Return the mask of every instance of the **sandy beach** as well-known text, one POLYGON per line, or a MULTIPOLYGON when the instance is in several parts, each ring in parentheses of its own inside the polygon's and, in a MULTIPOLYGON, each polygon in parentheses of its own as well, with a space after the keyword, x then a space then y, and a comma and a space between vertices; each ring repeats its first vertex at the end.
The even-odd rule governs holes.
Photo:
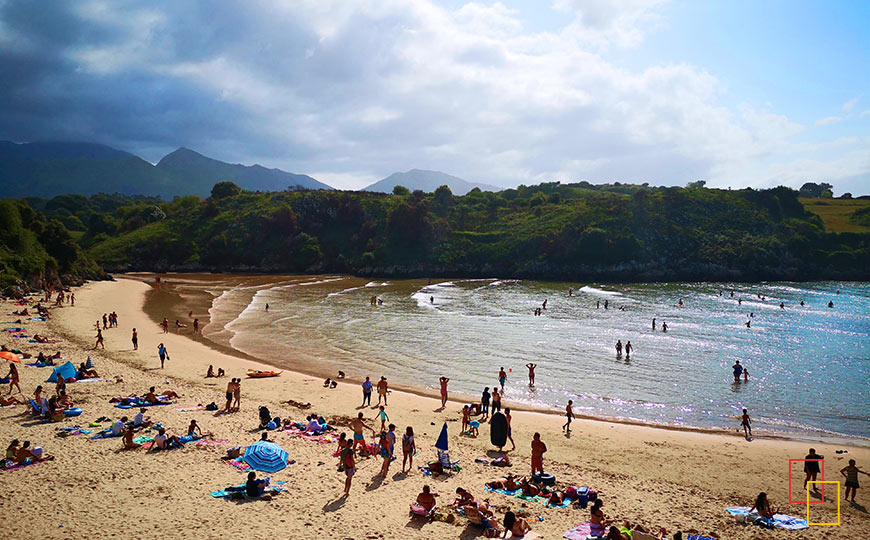
MULTIPOLYGON (((336 470, 335 444, 319 444, 278 432, 269 433, 297 462, 271 476, 288 488, 272 500, 240 503, 212 498, 209 492, 243 482, 244 475, 219 459, 230 446, 249 444, 259 439, 257 407, 266 404, 274 415, 301 421, 313 411, 340 427, 361 411, 372 426, 377 409, 359 409, 362 395, 358 384, 342 383, 335 389, 322 388, 323 379, 289 371, 270 379, 245 379, 246 369, 271 369, 263 364, 215 349, 172 329, 165 335, 142 309, 150 284, 122 278, 112 282, 91 283, 75 290, 77 306, 52 309, 50 322, 26 322, 27 330, 61 340, 56 346, 27 343, 3 333, 3 342, 31 353, 59 351, 76 365, 91 357, 101 378, 124 381, 68 385, 68 393, 85 414, 59 423, 37 423, 24 406, 0 409, 0 441, 28 440, 55 456, 55 461, 0 473, 0 504, 7 538, 141 538, 159 536, 217 538, 229 535, 250 538, 482 538, 481 530, 459 517, 454 524, 411 520, 407 508, 426 483, 442 496, 440 506, 445 508, 459 485, 496 506, 499 520, 507 508, 527 510, 533 530, 552 540, 589 518, 588 510, 550 508, 484 490, 484 483, 505 474, 528 475, 531 434, 539 431, 549 450, 544 457, 545 470, 556 475, 558 486, 589 486, 601 495, 605 515, 620 524, 624 522, 727 539, 748 539, 764 537, 864 539, 870 526, 866 488, 858 490, 857 504, 841 503, 841 526, 814 526, 802 531, 770 531, 738 523, 724 511, 727 506, 751 506, 759 491, 767 492, 775 508, 786 514, 805 518, 805 504, 788 502, 789 459, 804 458, 810 445, 825 457, 825 480, 844 480, 838 472, 850 458, 870 470, 870 449, 858 446, 757 437, 749 442, 737 436, 669 430, 592 420, 575 420, 570 439, 561 432, 562 417, 518 410, 513 417, 513 437, 517 446, 510 470, 475 463, 475 459, 497 457, 484 424, 478 439, 459 436, 461 403, 450 401, 442 411, 438 399, 397 391, 390 393, 387 411, 399 434, 413 425, 419 450, 412 472, 401 475, 401 455, 385 480, 374 480, 382 460, 373 458, 360 460, 349 499, 340 498, 345 476, 336 470), (149 416, 180 436, 191 418, 228 445, 187 445, 183 449, 165 452, 122 451, 120 439, 90 440, 87 435, 56 438, 58 428, 129 414, 108 402, 114 396, 145 393, 151 385, 181 393, 176 405, 149 409, 149 416), (460 460, 461 472, 436 478, 423 476, 416 466, 435 458, 434 443, 444 421, 449 425, 451 458, 460 460), (176 408, 215 402, 222 405, 225 386, 230 377, 242 377, 241 412, 224 415, 203 410, 181 411, 176 408), (119 327, 104 331, 106 350, 93 351, 94 321, 111 310, 119 313, 119 327), (209 364, 227 370, 225 379, 204 379, 209 364), (164 342, 171 358, 161 370, 156 346, 164 342), (139 351, 133 351, 130 338, 132 327, 139 330, 139 351), (288 399, 313 405, 305 410, 289 406, 288 399)), ((54 384, 44 384, 51 370, 20 365, 22 391, 28 398, 39 383, 53 394, 54 384)), ((831 522, 837 519, 834 486, 827 486, 825 503, 811 505, 810 521, 831 522)), ((800 463, 792 465, 795 499, 801 499, 803 474, 800 463)), ((5 321, 15 321, 12 303, 3 305, 5 321)), ((390 373, 348 373, 348 378, 377 377, 390 373)))

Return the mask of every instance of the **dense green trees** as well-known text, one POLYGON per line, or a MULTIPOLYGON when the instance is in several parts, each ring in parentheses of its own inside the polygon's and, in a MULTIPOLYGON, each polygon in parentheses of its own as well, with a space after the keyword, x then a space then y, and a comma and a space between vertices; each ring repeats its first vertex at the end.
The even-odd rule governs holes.
POLYGON ((169 203, 139 198, 123 200, 103 195, 87 199, 69 196, 30 201, 50 217, 35 234, 46 246, 46 253, 60 266, 71 259, 70 241, 57 228, 74 218, 86 226, 78 244, 108 270, 205 270, 277 272, 344 272, 406 276, 448 275, 611 280, 870 278, 870 234, 829 234, 817 215, 806 212, 793 189, 716 191, 697 184, 687 188, 658 188, 626 184, 592 185, 584 182, 576 184, 545 183, 492 193, 476 189, 458 198, 444 185, 431 194, 397 188, 394 194, 326 191, 251 193, 225 182, 216 185, 211 198, 183 197, 169 203))

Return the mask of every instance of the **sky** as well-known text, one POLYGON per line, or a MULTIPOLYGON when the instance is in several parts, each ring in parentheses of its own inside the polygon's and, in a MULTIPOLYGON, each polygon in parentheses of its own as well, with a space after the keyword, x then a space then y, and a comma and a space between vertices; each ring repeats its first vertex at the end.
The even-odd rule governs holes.
POLYGON ((714 187, 797 187, 808 181, 833 183, 836 193, 870 194, 870 2, 783 0, 514 0, 468 2, 463 0, 127 1, 0 1, 0 139, 21 142, 56 140, 92 141, 127 150, 153 162, 182 145, 223 161, 262 165, 310 175, 341 189, 358 189, 395 172, 414 168, 438 170, 470 180, 508 187, 550 181, 625 182, 680 186, 699 179, 714 187))

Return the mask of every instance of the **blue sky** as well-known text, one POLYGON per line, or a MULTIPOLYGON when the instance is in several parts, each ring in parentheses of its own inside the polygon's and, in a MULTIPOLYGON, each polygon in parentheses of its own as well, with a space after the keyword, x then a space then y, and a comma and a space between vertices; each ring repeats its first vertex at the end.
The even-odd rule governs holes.
POLYGON ((806 181, 831 181, 838 192, 870 193, 870 2, 651 0, 513 0, 468 2, 461 0, 336 0, 143 2, 94 0, 48 3, 0 1, 0 67, 9 75, 0 89, 0 138, 18 141, 58 139, 93 140, 134 152, 152 161, 182 145, 226 161, 261 164, 307 174, 342 188, 359 188, 397 171, 419 168, 439 170, 471 180, 506 186, 551 181, 621 181, 676 185, 703 178, 712 186, 799 186, 806 181))

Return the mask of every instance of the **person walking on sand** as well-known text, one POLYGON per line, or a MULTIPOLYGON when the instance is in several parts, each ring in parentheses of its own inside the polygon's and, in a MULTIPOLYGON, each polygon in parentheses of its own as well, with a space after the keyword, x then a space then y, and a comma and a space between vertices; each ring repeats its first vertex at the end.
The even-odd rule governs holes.
POLYGON ((526 365, 526 366, 529 372, 528 374, 529 380, 529 386, 534 388, 535 384, 535 367, 536 369, 537 365, 533 363, 530 363, 526 365))
POLYGON ((747 439, 752 438, 751 421, 746 408, 744 408, 742 416, 741 425, 743 427, 744 433, 747 439))
POLYGON ((535 432, 533 436, 533 440, 531 444, 531 472, 533 477, 536 472, 543 473, 543 454, 547 452, 547 447, 541 440, 540 433, 535 432))
MULTIPOLYGON (((804 471, 806 473, 805 484, 805 490, 810 481, 816 481, 817 475, 820 471, 820 462, 817 460, 822 460, 823 456, 816 453, 814 448, 809 448, 809 454, 805 456, 804 471)), ((814 486, 814 491, 816 487, 814 486)))
MULTIPOLYGON (((349 440, 344 441, 345 448, 341 452, 341 465, 346 476, 345 483, 345 488, 342 497, 348 498, 350 494, 350 490, 352 482, 352 478, 356 472, 354 456, 354 451, 349 440)), ((353 444, 355 446, 356 442, 355 440, 353 444)))
POLYGON ((75 305, 75 294, 73 291, 70 296, 70 301, 71 307, 74 307, 75 305))
POLYGON ((194 334, 198 334, 199 332, 199 322, 198 318, 195 318, 193 322, 193 330, 194 334))
POLYGON ((482 394, 481 399, 481 412, 483 416, 482 420, 486 420, 489 416, 490 405, 490 401, 491 397, 489 391, 489 387, 485 387, 482 394))
POLYGON ((379 383, 377 385, 377 389, 379 394, 379 398, 378 405, 380 406, 382 398, 384 406, 387 406, 387 401, 388 385, 386 377, 381 376, 379 383))
POLYGON ((855 504, 855 497, 859 486, 858 477, 858 473, 870 476, 868 473, 861 470, 856 465, 856 460, 850 459, 847 466, 840 470, 842 475, 846 478, 845 485, 846 486, 844 500, 849 500, 850 489, 852 495, 851 502, 855 504))
POLYGON ((240 406, 241 384, 241 378, 236 378, 234 387, 233 392, 234 403, 232 409, 234 413, 240 411, 240 406))
POLYGON ((402 472, 405 473, 405 463, 408 462, 408 471, 410 471, 413 466, 413 456, 417 453, 413 429, 411 426, 408 426, 405 433, 402 438, 403 456, 402 472))
MULTIPOLYGON (((9 386, 9 390, 8 395, 11 395, 13 387, 17 388, 19 394, 22 394, 22 391, 20 387, 20 378, 19 373, 15 364, 11 363, 9 365, 9 371, 6 377, 10 379, 9 386)), ((38 391, 41 387, 41 386, 37 388, 38 391)))
POLYGON ((446 403, 448 398, 448 393, 447 386, 450 379, 446 377, 442 376, 439 380, 440 384, 441 404, 442 409, 446 407, 446 403))
POLYGON ((133 345, 133 350, 138 350, 138 334, 136 328, 132 328, 132 336, 131 340, 133 345))
POLYGON ((169 323, 168 319, 166 318, 164 318, 161 324, 163 331, 163 333, 168 333, 169 323))
POLYGON ((97 331, 96 342, 94 348, 96 350, 98 346, 105 350, 104 340, 101 329, 97 327, 97 331))
POLYGON ((359 412, 357 418, 350 422, 350 426, 354 434, 353 436, 352 451, 354 451, 359 444, 362 448, 361 454, 369 455, 369 452, 365 442, 365 438, 363 434, 363 428, 371 430, 374 436, 375 430, 366 424, 363 419, 363 413, 359 412))
POLYGON ((367 376, 362 384, 363 399, 362 401, 361 408, 367 405, 371 406, 371 397, 373 384, 370 380, 370 377, 367 376))
POLYGON ((504 388, 506 381, 507 377, 507 373, 505 372, 504 367, 501 367, 499 373, 498 378, 500 385, 502 393, 504 392, 504 388))
POLYGON ((512 445, 511 451, 515 451, 516 447, 515 443, 512 437, 512 430, 511 425, 512 417, 511 413, 510 408, 505 408, 505 415, 507 427, 507 437, 510 441, 512 445))
POLYGON ((573 400, 568 400, 568 403, 566 407, 566 416, 567 420, 565 424, 563 425, 562 429, 568 434, 571 432, 570 425, 573 419, 573 400))
POLYGON ((160 361, 161 365, 161 369, 163 369, 165 360, 168 359, 168 353, 166 348, 163 343, 160 343, 157 348, 160 361))
POLYGON ((231 408, 233 397, 233 393, 235 378, 233 378, 227 383, 226 392, 226 396, 225 394, 226 402, 225 407, 223 411, 225 413, 229 413, 231 408))

